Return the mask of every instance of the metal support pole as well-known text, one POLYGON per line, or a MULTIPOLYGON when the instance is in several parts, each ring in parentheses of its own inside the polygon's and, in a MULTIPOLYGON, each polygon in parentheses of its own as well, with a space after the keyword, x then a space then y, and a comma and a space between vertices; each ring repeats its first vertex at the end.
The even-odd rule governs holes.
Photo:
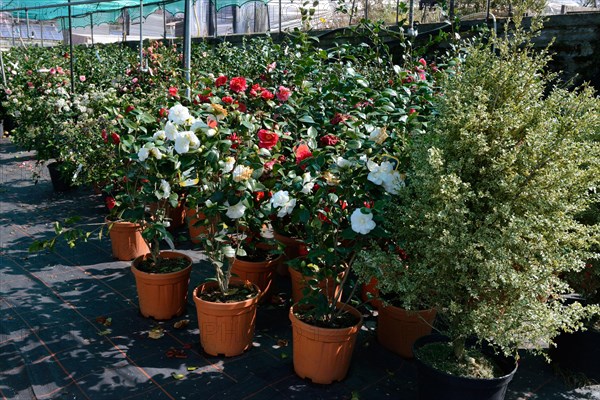
POLYGON ((279 8, 279 32, 281 35, 282 29, 282 0, 279 0, 278 4, 279 8))
POLYGON ((486 23, 488 23, 489 22, 490 14, 491 0, 487 0, 486 7, 486 23))
POLYGON ((3 82, 5 89, 7 86, 7 84, 5 72, 5 67, 3 59, 2 51, 0 51, 0 62, 2 77, 3 82))
POLYGON ((214 37, 216 38, 218 35, 218 27, 217 12, 216 1, 213 2, 214 10, 214 37))
POLYGON ((401 0, 397 0, 396 3, 396 25, 400 24, 399 23, 399 1, 401 0))
POLYGON ((44 47, 44 29, 43 20, 40 20, 40 26, 41 46, 44 47))
POLYGON ((455 10, 454 5, 454 0, 450 0, 449 13, 449 19, 451 23, 454 19, 454 12, 455 10))
POLYGON ((68 9, 69 31, 69 35, 70 57, 70 69, 71 89, 71 94, 75 93, 75 89, 74 68, 73 44, 72 35, 72 17, 71 0, 68 0, 68 5, 69 3, 68 9))
POLYGON ((15 47, 15 42, 14 29, 14 20, 15 19, 11 18, 11 30, 12 46, 15 47))
POLYGON ((215 26, 213 18, 213 13, 212 0, 208 0, 208 13, 207 17, 208 27, 208 36, 214 36, 215 26))
POLYGON ((232 30, 234 34, 239 33, 237 32, 238 14, 238 8, 235 4, 231 6, 232 8, 232 30))
POLYGON ((122 41, 125 42, 126 40, 127 33, 126 28, 126 14, 127 10, 124 8, 122 11, 123 29, 122 27, 123 34, 122 41))
POLYGON ((192 17, 191 12, 192 0, 185 0, 184 4, 185 8, 184 19, 184 46, 183 50, 184 54, 183 62, 183 66, 186 84, 186 97, 189 99, 191 95, 190 87, 191 85, 190 68, 191 64, 191 25, 192 17))
POLYGON ((94 46, 94 30, 93 26, 94 26, 93 18, 93 14, 90 14, 90 26, 91 38, 92 46, 94 46))
POLYGON ((28 10, 27 9, 25 10, 26 18, 27 36, 28 39, 31 43, 31 37, 30 26, 28 10))
POLYGON ((140 0, 140 4, 139 9, 140 14, 139 18, 140 18, 139 24, 140 22, 139 39, 139 54, 140 70, 145 71, 143 64, 144 61, 143 56, 143 0, 140 0))
POLYGON ((163 39, 166 40, 167 38, 166 17, 166 12, 167 14, 166 7, 166 3, 164 2, 162 3, 163 17, 163 39))
POLYGON ((368 20, 368 0, 365 0, 365 11, 364 9, 365 20, 368 20))

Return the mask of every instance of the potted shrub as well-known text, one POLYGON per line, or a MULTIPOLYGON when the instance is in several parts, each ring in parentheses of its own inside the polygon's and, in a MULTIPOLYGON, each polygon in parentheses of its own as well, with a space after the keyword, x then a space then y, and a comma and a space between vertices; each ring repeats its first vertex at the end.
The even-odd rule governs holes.
POLYGON ((582 269, 590 255, 590 245, 598 236, 597 227, 583 225, 574 217, 598 197, 588 189, 597 183, 599 146, 589 138, 599 129, 599 102, 588 87, 571 91, 549 86, 550 77, 544 70, 548 57, 547 52, 533 52, 530 36, 517 27, 508 40, 491 37, 488 44, 474 43, 454 73, 448 73, 441 84, 443 96, 439 97, 439 115, 434 118, 428 135, 413 135, 410 143, 411 181, 393 209, 395 233, 405 240, 404 248, 410 258, 411 277, 422 301, 437 309, 442 321, 439 329, 447 336, 447 345, 428 346, 417 341, 414 349, 420 372, 419 390, 423 398, 476 398, 474 393, 459 392, 470 382, 478 386, 487 381, 493 385, 485 394, 502 398, 516 367, 514 362, 492 376, 504 381, 499 387, 495 379, 462 379, 452 387, 447 385, 450 374, 438 374, 445 384, 432 382, 433 371, 440 368, 439 360, 444 357, 478 374, 484 361, 470 352, 467 342, 473 336, 479 344, 485 341, 497 352, 516 357, 518 348, 527 345, 539 350, 543 343, 550 343, 561 329, 578 329, 581 319, 599 311, 594 307, 584 307, 579 303, 565 304, 560 295, 570 290, 562 277, 566 271, 582 269))

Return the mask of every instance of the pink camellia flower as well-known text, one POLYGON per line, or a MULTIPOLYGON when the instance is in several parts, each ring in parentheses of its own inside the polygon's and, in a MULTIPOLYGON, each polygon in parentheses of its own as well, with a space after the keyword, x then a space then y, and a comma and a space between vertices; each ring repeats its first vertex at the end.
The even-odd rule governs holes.
POLYGON ((168 91, 169 95, 173 97, 177 96, 178 92, 178 88, 174 87, 169 87, 168 91))
POLYGON ((264 163, 264 170, 266 171, 270 171, 272 170, 274 165, 277 161, 276 159, 273 159, 264 163))
POLYGON ((268 90, 263 90, 261 94, 261 98, 266 101, 268 100, 272 100, 274 98, 274 94, 268 90))
POLYGON ((280 86, 276 94, 277 98, 279 101, 284 102, 288 100, 291 94, 291 90, 290 89, 283 86, 280 86))
POLYGON ((225 85, 227 81, 227 76, 221 75, 215 81, 215 86, 218 87, 225 85))
POLYGON ((267 72, 269 72, 269 73, 274 71, 277 65, 277 63, 275 62, 272 63, 267 65, 267 72))
POLYGON ((337 136, 330 134, 328 134, 320 138, 320 143, 325 146, 332 146, 336 145, 339 141, 339 139, 337 136))
POLYGON ((138 78, 137 77, 132 79, 132 83, 134 83, 134 84, 138 82, 138 78))
POLYGON ((10 89, 5 89, 5 93, 8 95, 11 95, 12 94, 12 90, 10 89))
POLYGON ((410 115, 415 113, 417 111, 413 108, 410 108, 408 114, 410 115))
POLYGON ((86 81, 86 77, 83 75, 79 76, 79 78, 80 82, 84 82, 86 81))
POLYGON ((57 73, 60 74, 64 74, 65 72, 63 68, 59 66, 56 69, 57 73))
POLYGON ((249 92, 250 96, 254 97, 258 97, 264 89, 257 83, 252 86, 249 92))
POLYGON ((277 144, 279 137, 276 133, 269 131, 265 129, 260 129, 257 134, 259 139, 259 148, 264 148, 269 150, 275 146, 277 144))
POLYGON ((424 67, 428 66, 427 65, 427 63, 425 59, 424 58, 420 58, 418 61, 418 63, 419 63, 424 67))
POLYGON ((243 77, 235 77, 231 79, 230 84, 230 90, 231 90, 236 93, 244 92, 247 88, 247 83, 245 78, 243 77))
POLYGON ((32 70, 29 70, 25 73, 28 73, 26 74, 30 76, 34 73, 33 72, 32 70))
POLYGON ((299 164, 304 160, 312 156, 312 151, 311 153, 310 149, 307 144, 303 143, 300 144, 294 148, 294 151, 296 159, 296 164, 299 164))
POLYGON ((51 68, 49 71, 49 72, 51 75, 55 75, 56 74, 56 70, 55 68, 51 68))
POLYGON ((31 88, 35 85, 31 82, 27 82, 27 86, 30 88, 31 88))
POLYGON ((225 96, 221 99, 222 101, 222 102, 229 105, 233 103, 234 101, 234 99, 230 96, 225 96))

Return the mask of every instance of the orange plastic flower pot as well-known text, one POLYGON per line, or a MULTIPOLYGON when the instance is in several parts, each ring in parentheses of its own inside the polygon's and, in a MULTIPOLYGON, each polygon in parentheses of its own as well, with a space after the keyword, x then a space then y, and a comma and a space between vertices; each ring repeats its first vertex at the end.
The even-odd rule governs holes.
POLYGON ((232 269, 232 274, 244 281, 249 281, 257 285, 261 292, 261 298, 268 298, 272 287, 274 275, 277 267, 281 264, 284 256, 280 255, 274 259, 263 261, 248 261, 237 259, 233 262, 232 269))
POLYGON ((167 320, 180 315, 184 313, 186 308, 189 281, 192 262, 191 258, 184 254, 170 251, 164 251, 160 253, 160 257, 167 258, 185 258, 188 262, 187 268, 173 273, 149 273, 141 271, 137 267, 142 260, 148 258, 149 254, 138 257, 132 262, 132 271, 135 277, 139 301, 139 305, 141 314, 146 317, 152 317, 158 320, 167 320))
MULTIPOLYGON (((219 303, 206 301, 198 297, 200 293, 217 286, 217 282, 207 282, 197 287, 193 292, 193 296, 197 311, 198 324, 200 332, 200 342, 205 352, 213 356, 223 355, 227 357, 239 355, 251 347, 254 334, 257 304, 260 293, 256 297, 242 301, 229 303, 219 303)), ((243 281, 231 279, 231 285, 241 285, 243 281)))
POLYGON ((387 349, 405 358, 414 358, 412 347, 415 341, 419 338, 430 334, 432 330, 432 325, 436 315, 436 309, 413 311, 408 311, 398 307, 388 305, 379 308, 377 332, 378 341, 387 349))
POLYGON ((111 241, 112 254, 114 258, 123 261, 128 261, 151 252, 143 238, 141 232, 141 226, 130 222, 118 221, 113 222, 107 221, 109 225, 109 234, 111 241))
POLYGON ((299 257, 301 244, 303 246, 303 242, 295 238, 288 237, 280 234, 273 230, 273 235, 275 239, 279 242, 284 245, 284 251, 285 257, 284 261, 277 270, 278 274, 285 276, 289 276, 289 274, 287 266, 286 261, 295 259, 295 258, 299 257))
MULTIPOLYGON (((291 277, 292 289, 292 295, 293 303, 299 302, 304 296, 303 290, 308 286, 308 282, 312 278, 304 276, 301 272, 289 267, 289 272, 291 277)), ((318 287, 320 291, 326 294, 327 298, 331 301, 335 298, 339 298, 342 288, 338 283, 336 279, 331 278, 319 282, 318 287)), ((343 274, 340 274, 339 279, 343 278, 343 274)))
POLYGON ((294 313, 295 306, 290 308, 289 317, 292 323, 293 333, 293 358, 294 370, 299 377, 312 379, 312 383, 327 384, 344 379, 349 369, 357 336, 363 321, 362 316, 358 310, 345 304, 339 306, 359 318, 359 322, 352 327, 339 329, 323 328, 310 325, 300 320, 294 313))

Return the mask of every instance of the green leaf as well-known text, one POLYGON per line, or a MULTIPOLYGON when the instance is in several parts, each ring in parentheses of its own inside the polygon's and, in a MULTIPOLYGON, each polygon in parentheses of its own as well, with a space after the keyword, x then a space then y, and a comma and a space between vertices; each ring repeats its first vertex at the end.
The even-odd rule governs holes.
POLYGON ((315 124, 315 122, 313 118, 309 115, 305 115, 299 118, 300 123, 301 122, 303 122, 311 124, 315 124))

